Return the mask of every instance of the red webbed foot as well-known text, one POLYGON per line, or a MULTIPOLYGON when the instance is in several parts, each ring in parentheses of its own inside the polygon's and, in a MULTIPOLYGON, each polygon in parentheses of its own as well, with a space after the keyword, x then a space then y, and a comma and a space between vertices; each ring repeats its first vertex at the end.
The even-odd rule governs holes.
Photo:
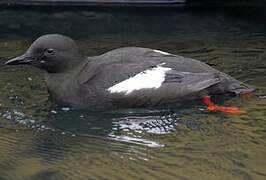
POLYGON ((221 112, 233 114, 242 114, 246 113, 246 111, 238 108, 236 107, 226 107, 217 105, 212 102, 209 96, 205 96, 203 99, 203 102, 206 106, 207 104, 207 110, 210 111, 217 112, 221 112))

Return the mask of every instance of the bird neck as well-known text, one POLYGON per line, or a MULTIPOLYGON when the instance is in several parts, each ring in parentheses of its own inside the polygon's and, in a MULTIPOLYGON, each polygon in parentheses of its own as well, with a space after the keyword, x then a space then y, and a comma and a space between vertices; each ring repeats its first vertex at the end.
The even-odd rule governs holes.
POLYGON ((75 58, 71 58, 71 60, 67 61, 67 65, 66 63, 65 65, 61 72, 58 73, 68 73, 72 71, 76 71, 78 70, 75 70, 81 66, 86 62, 86 57, 85 57, 81 55, 79 57, 75 56, 75 58))
POLYGON ((48 92, 49 90, 50 95, 56 99, 65 99, 66 94, 69 99, 75 98, 76 94, 74 93, 77 91, 79 82, 78 78, 80 71, 82 68, 85 61, 84 61, 66 71, 63 71, 59 73, 53 73, 45 72, 45 79, 47 86, 48 92))

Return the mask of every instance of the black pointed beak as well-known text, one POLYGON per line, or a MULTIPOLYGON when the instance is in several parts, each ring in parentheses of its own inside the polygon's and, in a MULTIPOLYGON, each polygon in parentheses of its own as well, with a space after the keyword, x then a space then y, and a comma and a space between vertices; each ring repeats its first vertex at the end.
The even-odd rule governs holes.
POLYGON ((4 63, 6 65, 15 65, 26 64, 30 64, 33 60, 34 62, 34 58, 31 56, 30 56, 26 53, 22 55, 15 58, 9 60, 4 63))

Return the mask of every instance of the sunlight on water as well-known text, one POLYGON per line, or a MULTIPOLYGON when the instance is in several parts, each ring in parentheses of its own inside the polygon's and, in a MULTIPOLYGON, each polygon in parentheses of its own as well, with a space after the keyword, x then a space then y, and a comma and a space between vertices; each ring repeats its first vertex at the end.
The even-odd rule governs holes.
POLYGON ((124 142, 131 143, 139 145, 144 145, 150 147, 164 147, 164 145, 159 144, 155 142, 140 138, 127 136, 125 135, 111 135, 110 133, 109 137, 114 140, 124 142))
POLYGON ((118 125, 118 129, 123 131, 132 130, 136 132, 140 132, 141 133, 143 131, 150 133, 159 134, 163 134, 168 133, 175 130, 175 126, 177 126, 178 117, 177 119, 174 115, 172 118, 172 115, 169 115, 165 116, 147 116, 143 117, 137 116, 131 116, 118 119, 116 119, 114 120, 119 122, 114 123, 118 125))

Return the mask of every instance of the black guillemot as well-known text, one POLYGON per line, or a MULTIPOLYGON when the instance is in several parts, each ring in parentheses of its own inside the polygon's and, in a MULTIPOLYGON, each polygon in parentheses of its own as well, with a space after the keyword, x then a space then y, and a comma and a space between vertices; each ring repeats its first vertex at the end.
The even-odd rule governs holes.
POLYGON ((234 107, 225 107, 216 105, 210 101, 210 96, 215 95, 234 95, 248 93, 254 91, 254 88, 247 85, 222 72, 221 72, 206 64, 197 60, 176 55, 154 49, 134 47, 126 47, 113 50, 98 56, 90 57, 86 57, 81 54, 75 43, 71 38, 57 34, 48 34, 40 37, 34 41, 25 54, 5 62, 6 65, 28 64, 44 70, 49 93, 57 101, 77 107, 93 110, 107 110, 123 108, 154 107, 182 102, 186 100, 202 99, 210 111, 220 111, 232 113, 240 113, 244 111, 234 107))

